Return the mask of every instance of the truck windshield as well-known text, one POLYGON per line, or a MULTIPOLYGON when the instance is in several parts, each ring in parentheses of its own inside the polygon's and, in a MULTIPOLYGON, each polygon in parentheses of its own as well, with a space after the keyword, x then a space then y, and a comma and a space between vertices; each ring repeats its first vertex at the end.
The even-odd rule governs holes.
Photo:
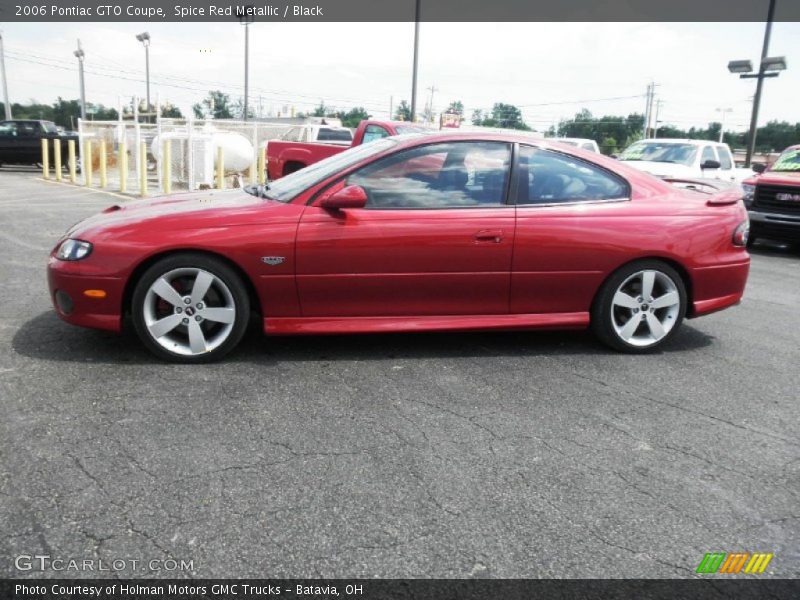
POLYGON ((395 140, 387 138, 368 144, 348 149, 270 183, 264 193, 264 197, 286 203, 290 201, 300 193, 333 175, 367 158, 381 153, 397 144, 395 140))
POLYGON ((795 172, 800 171, 800 148, 795 148, 784 151, 775 162, 770 169, 770 171, 785 172, 793 171, 795 172))
POLYGON ((652 142, 635 142, 619 155, 619 160, 628 161, 646 161, 661 162, 683 164, 689 166, 693 164, 697 151, 697 147, 691 144, 652 142))
POLYGON ((395 127, 398 135, 410 134, 415 133, 427 133, 431 132, 431 129, 417 126, 405 125, 399 125, 395 127))

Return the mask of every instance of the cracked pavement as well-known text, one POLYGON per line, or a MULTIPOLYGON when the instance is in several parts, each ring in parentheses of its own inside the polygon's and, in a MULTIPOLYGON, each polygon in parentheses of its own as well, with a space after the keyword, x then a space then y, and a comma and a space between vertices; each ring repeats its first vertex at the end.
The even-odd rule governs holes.
POLYGON ((496 333, 267 338, 254 331, 224 363, 202 366, 163 365, 148 355, 131 333, 122 336, 71 327, 55 317, 46 292, 45 260, 53 244, 68 226, 118 200, 105 194, 39 181, 35 170, 0 169, 0 278, 0 574, 7 577, 89 576, 93 573, 19 572, 14 567, 14 556, 39 553, 67 559, 192 559, 193 572, 120 572, 121 577, 690 577, 706 551, 774 552, 768 573, 781 577, 800 577, 800 405, 798 401, 800 253, 775 245, 756 245, 745 302, 734 309, 689 322, 663 353, 634 357, 610 352, 585 333, 496 333))

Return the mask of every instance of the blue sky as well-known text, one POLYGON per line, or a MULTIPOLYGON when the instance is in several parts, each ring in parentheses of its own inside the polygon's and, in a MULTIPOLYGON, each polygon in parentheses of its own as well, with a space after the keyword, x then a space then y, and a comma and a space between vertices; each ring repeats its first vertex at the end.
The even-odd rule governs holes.
MULTIPOLYGON (((428 101, 431 86, 435 86, 434 107, 441 109, 452 100, 462 100, 468 113, 500 101, 521 106, 527 123, 541 130, 585 107, 597 115, 643 112, 647 82, 656 81, 662 121, 685 127, 720 119, 717 107, 734 109, 726 117, 728 129, 747 129, 754 81, 742 81, 726 71, 728 59, 759 58, 764 26, 759 23, 427 23, 421 24, 419 106, 428 101)), ((72 53, 79 37, 86 52, 87 100, 117 107, 118 97, 144 96, 144 51, 134 36, 145 29, 151 33, 151 93, 186 110, 210 88, 221 89, 235 97, 243 93, 243 28, 237 23, 85 23, 8 23, 3 26, 10 97, 12 101, 53 101, 57 96, 78 97, 77 65, 72 53)), ((321 101, 341 109, 363 104, 376 117, 385 117, 391 100, 410 99, 413 23, 258 23, 251 25, 251 106, 261 106, 262 111, 308 110, 321 101)), ((775 23, 770 55, 786 55, 789 69, 765 84, 760 123, 773 119, 800 121, 800 23, 775 23)))

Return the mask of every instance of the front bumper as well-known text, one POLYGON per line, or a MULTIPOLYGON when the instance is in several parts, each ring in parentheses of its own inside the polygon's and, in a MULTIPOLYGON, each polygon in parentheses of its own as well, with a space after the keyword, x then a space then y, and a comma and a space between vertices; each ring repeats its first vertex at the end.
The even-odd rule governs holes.
POLYGON ((80 261, 61 261, 51 256, 48 263, 47 274, 50 298, 57 314, 62 320, 75 325, 120 332, 122 320, 121 310, 124 291, 124 279, 87 274, 80 261), (91 297, 84 294, 88 290, 99 290, 105 292, 105 297, 91 297))
POLYGON ((750 222, 750 235, 755 238, 760 237, 764 237, 791 242, 796 242, 800 241, 800 216, 775 213, 769 213, 751 209, 748 211, 750 222))

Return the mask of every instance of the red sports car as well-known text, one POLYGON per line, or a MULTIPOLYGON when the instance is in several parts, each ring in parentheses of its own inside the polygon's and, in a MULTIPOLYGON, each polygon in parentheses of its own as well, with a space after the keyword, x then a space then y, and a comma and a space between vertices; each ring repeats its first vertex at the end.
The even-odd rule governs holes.
POLYGON ((253 314, 257 314, 267 334, 313 334, 453 330, 592 328, 601 340, 619 351, 652 351, 676 333, 684 317, 696 317, 737 304, 743 295, 749 268, 747 249, 748 221, 740 190, 707 194, 679 188, 613 160, 568 146, 501 134, 438 134, 387 138, 348 150, 265 186, 134 202, 112 207, 72 227, 53 249, 48 269, 50 291, 58 316, 72 324, 120 331, 128 314, 142 343, 162 359, 200 363, 221 357, 238 345, 253 314))

